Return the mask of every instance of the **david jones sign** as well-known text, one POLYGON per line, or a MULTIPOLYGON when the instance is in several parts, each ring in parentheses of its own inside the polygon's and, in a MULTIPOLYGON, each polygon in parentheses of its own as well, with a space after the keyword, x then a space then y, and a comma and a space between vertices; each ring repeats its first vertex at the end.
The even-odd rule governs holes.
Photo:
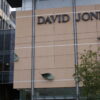
MULTIPOLYGON (((52 24, 56 22, 61 23, 66 23, 70 21, 71 19, 71 17, 67 14, 60 14, 58 15, 52 15, 44 17, 45 16, 38 16, 37 19, 37 24, 52 24)), ((100 11, 96 11, 98 12, 91 12, 77 13, 76 16, 76 22, 85 21, 91 21, 96 20, 100 20, 100 11)))

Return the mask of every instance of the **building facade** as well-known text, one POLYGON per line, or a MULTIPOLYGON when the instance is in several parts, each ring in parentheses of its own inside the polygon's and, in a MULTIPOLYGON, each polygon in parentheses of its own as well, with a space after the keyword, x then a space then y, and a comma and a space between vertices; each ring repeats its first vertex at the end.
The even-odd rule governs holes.
MULTIPOLYGON (((76 87, 75 81, 73 75, 74 72, 75 74, 75 54, 76 56, 75 49, 75 45, 77 45, 78 58, 80 57, 80 54, 82 54, 84 50, 89 50, 98 51, 100 40, 99 41, 100 33, 100 1, 98 0, 92 1, 94 0, 83 0, 85 1, 76 0, 76 18, 75 20, 77 27, 74 25, 73 14, 74 16, 72 1, 70 0, 36 0, 35 2, 35 6, 32 5, 32 0, 23 0, 22 3, 22 7, 17 9, 16 22, 16 28, 15 51, 18 57, 18 59, 15 63, 14 70, 14 88, 19 90, 20 92, 20 100, 30 100, 32 87, 33 89, 34 87, 34 94, 36 98, 44 99, 55 99, 59 98, 64 99, 75 99, 76 91, 75 87, 76 87), (74 28, 78 29, 77 30, 77 44, 75 44, 74 28), (35 13, 34 11, 33 13, 34 9, 35 7, 35 13)), ((80 63, 80 59, 77 59, 79 64, 80 63)))

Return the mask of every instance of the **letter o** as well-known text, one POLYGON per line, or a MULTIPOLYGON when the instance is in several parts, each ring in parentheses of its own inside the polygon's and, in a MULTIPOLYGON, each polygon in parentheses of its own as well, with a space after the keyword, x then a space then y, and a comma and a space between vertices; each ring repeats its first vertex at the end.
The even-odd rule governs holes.
POLYGON ((91 19, 89 18, 91 18, 89 13, 83 13, 82 15, 82 19, 83 21, 87 21, 91 19))

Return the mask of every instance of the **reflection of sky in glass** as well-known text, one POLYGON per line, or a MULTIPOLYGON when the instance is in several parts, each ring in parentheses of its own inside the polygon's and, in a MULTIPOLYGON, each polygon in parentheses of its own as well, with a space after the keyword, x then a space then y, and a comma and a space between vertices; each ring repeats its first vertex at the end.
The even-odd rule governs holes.
MULTIPOLYGON (((72 6, 72 0, 37 0, 37 9, 50 8, 64 7, 68 6, 72 6)), ((80 6, 85 5, 89 5, 100 4, 100 0, 76 0, 77 5, 80 6)))
POLYGON ((76 0, 77 5, 89 5, 100 4, 100 0, 76 0))
MULTIPOLYGON (((72 0, 35 0, 37 1, 36 4, 36 9, 40 9, 53 8, 67 7, 73 6, 72 5, 72 0)), ((79 6, 89 5, 100 4, 100 0, 76 0, 76 5, 79 6)), ((22 8, 17 8, 17 10, 31 10, 32 8, 32 0, 23 0, 22 4, 22 8)))

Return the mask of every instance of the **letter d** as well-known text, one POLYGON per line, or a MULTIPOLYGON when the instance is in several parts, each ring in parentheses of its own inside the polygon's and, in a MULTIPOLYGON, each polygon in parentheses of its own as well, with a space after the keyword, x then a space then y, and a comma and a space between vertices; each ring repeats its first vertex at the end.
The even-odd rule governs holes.
POLYGON ((63 14, 62 17, 62 22, 65 23, 69 21, 70 19, 69 15, 65 14, 63 14))
POLYGON ((40 17, 39 15, 37 24, 45 24, 45 18, 41 16, 40 17))

